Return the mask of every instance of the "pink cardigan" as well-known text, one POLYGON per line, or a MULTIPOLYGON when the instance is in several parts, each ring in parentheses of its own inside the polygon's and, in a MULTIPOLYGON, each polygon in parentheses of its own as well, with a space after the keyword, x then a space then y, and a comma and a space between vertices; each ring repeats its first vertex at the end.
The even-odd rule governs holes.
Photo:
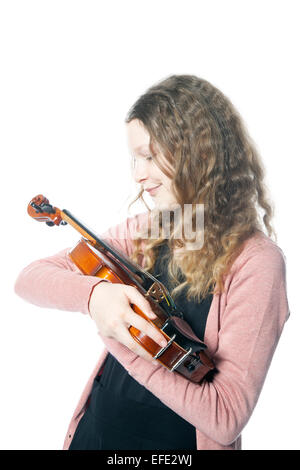
MULTIPOLYGON (((225 281, 225 292, 220 295, 214 295, 208 317, 204 339, 219 371, 211 383, 194 384, 175 372, 170 372, 162 366, 149 363, 116 341, 100 336, 106 347, 99 359, 89 380, 84 389, 69 426, 63 448, 68 449, 78 423, 83 415, 94 377, 103 363, 109 350, 134 378, 164 403, 196 428, 197 450, 232 450, 241 449, 241 432, 248 421, 256 404, 285 322, 290 314, 286 290, 285 258, 281 249, 269 238, 263 232, 259 232, 245 243, 243 250, 234 263, 225 281)), ((67 256, 68 248, 53 256, 33 262, 20 273, 15 285, 15 292, 29 302, 42 307, 81 312, 89 315, 88 304, 93 287, 100 282, 99 278, 83 275, 67 256)), ((128 255, 132 254, 132 240, 135 230, 141 228, 147 218, 147 212, 129 218, 101 235, 109 243, 128 255)))

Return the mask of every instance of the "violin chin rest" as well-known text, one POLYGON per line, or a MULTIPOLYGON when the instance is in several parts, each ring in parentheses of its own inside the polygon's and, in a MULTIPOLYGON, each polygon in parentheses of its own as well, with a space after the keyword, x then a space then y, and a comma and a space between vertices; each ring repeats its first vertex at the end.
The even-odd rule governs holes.
POLYGON ((193 350, 203 350, 207 348, 204 342, 198 338, 188 323, 184 320, 176 316, 173 316, 168 318, 165 324, 162 328, 163 331, 170 336, 168 331, 176 333, 180 337, 174 341, 181 343, 183 342, 185 344, 179 344, 186 348, 187 346, 192 347, 193 350))

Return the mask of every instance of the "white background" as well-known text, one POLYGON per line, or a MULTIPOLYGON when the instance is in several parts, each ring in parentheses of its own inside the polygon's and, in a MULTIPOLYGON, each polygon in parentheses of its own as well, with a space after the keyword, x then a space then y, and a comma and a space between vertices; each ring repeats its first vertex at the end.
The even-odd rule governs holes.
MULTIPOLYGON (((26 212, 27 204, 33 196, 43 192, 58 208, 67 208, 99 233, 128 216, 127 207, 137 190, 131 180, 124 121, 128 109, 149 86, 172 74, 195 74, 210 81, 228 96, 240 112, 262 156, 267 173, 267 184, 276 208, 275 226, 278 236, 278 244, 286 255, 287 265, 288 294, 291 314, 276 352, 257 406, 243 433, 243 449, 299 449, 299 318, 298 281, 299 262, 298 223, 299 179, 299 43, 297 1, 237 0, 183 1, 173 0, 81 1, 51 0, 23 1, 8 0, 0 2, 1 80, 0 94, 1 144, 1 301, 1 449, 61 449, 68 424, 79 397, 103 347, 92 320, 81 314, 38 308, 25 302, 14 294, 14 282, 21 269, 34 260, 53 254, 66 247, 75 245, 79 237, 71 227, 49 228, 30 219, 26 212)), ((131 214, 145 210, 143 206, 136 205, 131 214)))

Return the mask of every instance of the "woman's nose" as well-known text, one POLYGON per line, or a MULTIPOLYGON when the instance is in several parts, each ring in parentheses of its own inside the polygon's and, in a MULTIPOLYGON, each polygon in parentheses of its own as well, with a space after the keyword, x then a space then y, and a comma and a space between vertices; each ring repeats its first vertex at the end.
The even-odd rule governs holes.
POLYGON ((134 165, 133 172, 133 177, 134 179, 137 183, 141 183, 145 181, 148 177, 148 171, 147 164, 145 161, 137 159, 134 165))

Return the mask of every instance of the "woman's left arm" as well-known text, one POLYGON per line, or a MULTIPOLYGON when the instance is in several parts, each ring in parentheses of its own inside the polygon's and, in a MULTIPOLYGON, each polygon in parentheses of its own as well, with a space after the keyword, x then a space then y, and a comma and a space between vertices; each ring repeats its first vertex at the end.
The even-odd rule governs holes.
POLYGON ((152 364, 137 356, 115 340, 101 337, 107 348, 127 370, 129 374, 156 396, 166 405, 210 438, 223 445, 228 445, 236 439, 249 419, 258 399, 274 352, 285 322, 289 315, 289 310, 286 292, 285 261, 281 250, 275 245, 268 245, 260 250, 250 250, 233 277, 227 293, 227 303, 220 324, 218 347, 214 359, 218 372, 210 383, 204 380, 201 384, 195 384, 176 373, 172 373, 158 364, 152 364))

